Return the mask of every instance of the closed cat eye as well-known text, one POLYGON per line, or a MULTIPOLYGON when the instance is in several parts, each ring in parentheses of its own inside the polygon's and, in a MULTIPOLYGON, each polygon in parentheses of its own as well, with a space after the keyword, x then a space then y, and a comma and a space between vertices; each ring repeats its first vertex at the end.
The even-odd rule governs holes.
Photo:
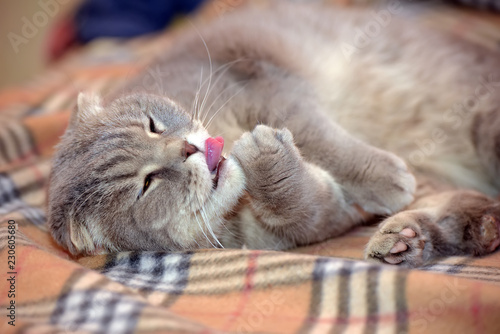
POLYGON ((144 184, 142 189, 137 198, 138 199, 144 195, 150 186, 152 182, 153 175, 152 174, 148 174, 145 178, 144 180, 144 184))
POLYGON ((156 127, 156 125, 152 117, 149 117, 149 128, 150 132, 154 133, 161 134, 164 132, 162 131, 156 127))

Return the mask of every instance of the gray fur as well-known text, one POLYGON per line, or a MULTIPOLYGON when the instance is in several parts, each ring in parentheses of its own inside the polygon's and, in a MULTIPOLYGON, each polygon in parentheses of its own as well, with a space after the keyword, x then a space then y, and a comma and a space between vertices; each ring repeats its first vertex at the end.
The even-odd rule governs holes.
POLYGON ((276 3, 267 8, 238 11, 201 29, 202 39, 195 30, 180 36, 172 49, 155 62, 154 66, 120 93, 101 102, 96 96, 82 95, 70 125, 55 156, 49 194, 49 225, 56 240, 75 254, 125 250, 179 250, 212 247, 237 247, 285 249, 336 237, 363 222, 366 213, 389 216, 367 246, 367 259, 415 267, 438 256, 456 254, 486 254, 499 237, 496 202, 479 192, 494 195, 498 189, 500 131, 492 125, 500 122, 496 112, 500 103, 498 95, 483 93, 474 107, 460 113, 450 108, 477 90, 481 78, 492 91, 500 86, 493 72, 499 65, 494 55, 447 36, 439 35, 411 22, 394 17, 382 33, 368 45, 347 57, 340 45, 352 40, 357 28, 371 18, 370 12, 276 3), (225 137, 227 160, 216 190, 204 159, 204 142, 210 135, 225 137), (195 146, 199 152, 187 156, 185 145, 195 146), (153 175, 151 184, 142 195, 146 176, 153 175), (429 149, 421 154, 423 142, 429 149), (418 188, 409 167, 417 177, 418 188))

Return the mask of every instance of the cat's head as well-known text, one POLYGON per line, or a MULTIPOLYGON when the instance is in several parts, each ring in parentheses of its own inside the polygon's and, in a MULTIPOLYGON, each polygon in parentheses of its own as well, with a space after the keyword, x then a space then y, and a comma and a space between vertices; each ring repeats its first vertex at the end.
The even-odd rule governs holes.
POLYGON ((138 94, 121 97, 104 106, 98 96, 80 94, 77 107, 55 155, 50 179, 48 211, 50 230, 56 241, 65 247, 73 254, 91 254, 101 250, 109 251, 132 250, 178 250, 218 246, 216 238, 223 229, 222 219, 237 203, 244 189, 244 176, 237 162, 231 157, 224 161, 219 156, 220 145, 191 114, 169 99, 154 95, 138 94))

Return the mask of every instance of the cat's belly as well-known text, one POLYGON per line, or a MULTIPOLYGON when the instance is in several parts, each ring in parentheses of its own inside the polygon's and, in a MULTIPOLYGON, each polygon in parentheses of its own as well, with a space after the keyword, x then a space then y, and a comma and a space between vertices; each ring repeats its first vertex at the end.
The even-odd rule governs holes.
POLYGON ((416 115, 416 110, 395 108, 398 112, 393 112, 392 108, 387 111, 376 109, 377 113, 358 106, 342 108, 345 113, 332 114, 332 119, 356 137, 370 144, 395 153, 406 160, 409 166, 414 169, 439 175, 456 185, 463 187, 476 189, 490 195, 496 195, 498 192, 486 171, 478 159, 470 137, 470 119, 464 119, 459 129, 452 129, 448 123, 442 120, 441 114, 429 111, 426 115, 416 115), (404 115, 405 110, 408 114, 404 115))
MULTIPOLYGON (((349 58, 336 46, 324 48, 316 54, 317 58, 313 63, 322 65, 311 70, 314 85, 324 105, 324 109, 330 118, 358 138, 370 144, 393 152, 404 158, 412 168, 443 176, 458 186, 476 189, 494 196, 497 192, 492 181, 478 159, 470 137, 472 116, 476 108, 486 107, 494 101, 475 96, 479 86, 486 89, 484 80, 476 82, 464 81, 464 74, 460 64, 440 63, 440 58, 453 50, 444 50, 442 55, 429 56, 425 64, 419 59, 412 59, 410 54, 401 54, 390 62, 380 61, 392 55, 382 53, 378 54, 372 50, 366 50, 349 58), (478 104, 473 109, 456 108, 472 100, 478 104)), ((470 77, 479 78, 478 73, 471 69, 470 77)))

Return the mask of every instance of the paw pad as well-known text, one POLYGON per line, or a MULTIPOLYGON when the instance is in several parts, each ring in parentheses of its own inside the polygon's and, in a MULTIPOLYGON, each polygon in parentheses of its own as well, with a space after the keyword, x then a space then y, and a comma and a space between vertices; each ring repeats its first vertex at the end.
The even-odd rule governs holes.
POLYGON ((408 247, 404 242, 400 241, 398 241, 390 251, 391 254, 396 254, 407 250, 408 248, 408 247))
POLYGON ((416 232, 413 229, 409 228, 404 228, 400 233, 400 234, 409 238, 414 238, 416 236, 416 232))
POLYGON ((484 243, 487 247, 490 252, 494 251, 500 244, 500 223, 494 216, 490 215, 486 215, 482 217, 480 229, 482 238, 484 243))
MULTIPOLYGON (((398 255, 400 253, 404 252, 408 250, 408 246, 405 242, 401 241, 397 241, 394 246, 393 246, 389 252, 392 256, 388 256, 384 257, 385 261, 391 264, 397 264, 403 261, 403 259, 401 258, 394 258, 393 256, 398 255)), ((405 228, 399 232, 399 234, 408 238, 413 238, 416 236, 416 232, 413 229, 409 228, 405 228)))
POLYGON ((406 267, 414 267, 422 264, 423 261, 422 254, 425 243, 425 238, 417 225, 407 222, 411 219, 415 219, 422 216, 415 216, 414 213, 404 212, 385 221, 378 232, 374 235, 367 246, 366 259, 393 265, 398 265, 406 267))

